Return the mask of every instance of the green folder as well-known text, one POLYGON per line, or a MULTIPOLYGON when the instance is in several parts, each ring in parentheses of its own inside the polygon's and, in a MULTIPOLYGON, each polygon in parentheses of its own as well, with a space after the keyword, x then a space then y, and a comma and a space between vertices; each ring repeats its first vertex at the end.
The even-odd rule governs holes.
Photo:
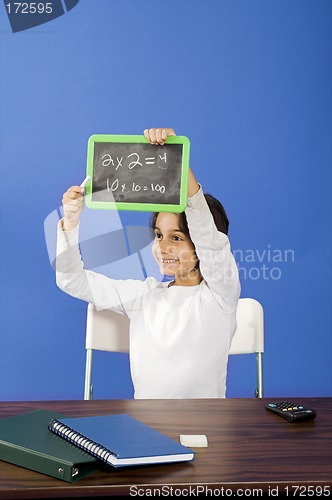
POLYGON ((41 409, 11 417, 0 418, 0 459, 7 462, 63 480, 69 482, 75 482, 98 468, 99 461, 87 453, 50 432, 47 425, 53 418, 63 418, 64 415, 49 411, 41 409))

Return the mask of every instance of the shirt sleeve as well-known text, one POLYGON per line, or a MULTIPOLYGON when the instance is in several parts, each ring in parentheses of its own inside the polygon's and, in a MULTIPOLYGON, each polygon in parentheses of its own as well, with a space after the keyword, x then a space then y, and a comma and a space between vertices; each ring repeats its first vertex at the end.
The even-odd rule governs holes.
POLYGON ((85 270, 79 248, 79 225, 70 231, 63 231, 61 225, 61 220, 58 225, 57 240, 56 275, 56 282, 60 289, 70 295, 95 305, 98 310, 109 309, 119 313, 125 314, 130 317, 133 310, 137 305, 139 298, 145 293, 146 287, 146 282, 138 280, 114 280, 93 271, 85 270))
POLYGON ((198 192, 189 199, 185 213, 187 218, 188 225, 191 238, 195 246, 196 253, 200 262, 200 268, 202 275, 208 286, 215 296, 223 309, 228 310, 233 310, 237 305, 240 293, 240 285, 237 265, 231 252, 230 243, 227 235, 217 230, 210 210, 201 187, 198 192))

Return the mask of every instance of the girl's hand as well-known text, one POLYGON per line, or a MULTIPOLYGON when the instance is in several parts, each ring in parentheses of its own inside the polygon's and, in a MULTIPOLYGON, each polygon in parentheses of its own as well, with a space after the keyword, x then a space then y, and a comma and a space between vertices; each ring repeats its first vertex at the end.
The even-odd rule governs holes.
POLYGON ((64 231, 69 231, 74 228, 77 224, 81 213, 84 207, 84 188, 77 186, 72 186, 64 193, 62 201, 63 206, 64 216, 62 223, 62 227, 64 231))
POLYGON ((151 128, 149 129, 145 129, 144 131, 144 135, 148 141, 152 144, 160 145, 164 145, 165 141, 166 141, 168 136, 174 136, 176 135, 174 129, 170 128, 151 128))
MULTIPOLYGON (((144 129, 144 135, 151 144, 164 145, 165 141, 166 141, 168 136, 176 136, 174 129, 170 128, 152 128, 150 129, 144 129)), ((197 193, 200 187, 195 178, 190 168, 189 167, 188 184, 188 196, 190 197, 197 193)))

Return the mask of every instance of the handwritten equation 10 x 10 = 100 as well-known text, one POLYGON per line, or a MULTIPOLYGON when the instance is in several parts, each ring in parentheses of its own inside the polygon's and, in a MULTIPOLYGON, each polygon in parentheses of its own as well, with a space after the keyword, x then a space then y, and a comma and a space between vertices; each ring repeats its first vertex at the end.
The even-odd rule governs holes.
POLYGON ((133 192, 146 191, 150 190, 154 192, 158 192, 164 194, 166 190, 165 186, 163 185, 151 183, 148 185, 141 185, 134 182, 133 181, 129 187, 126 186, 126 183, 121 183, 117 177, 110 185, 110 180, 108 177, 106 180, 106 188, 108 192, 114 192, 120 189, 122 193, 128 190, 133 192))

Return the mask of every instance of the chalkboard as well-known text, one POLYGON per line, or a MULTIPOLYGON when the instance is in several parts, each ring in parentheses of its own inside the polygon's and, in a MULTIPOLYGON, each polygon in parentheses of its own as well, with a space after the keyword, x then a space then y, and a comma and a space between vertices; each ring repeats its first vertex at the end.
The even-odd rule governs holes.
POLYGON ((96 135, 90 137, 88 144, 87 173, 92 179, 86 187, 86 204, 89 208, 98 209, 108 209, 163 212, 180 212, 185 209, 187 202, 187 191, 190 143, 188 138, 183 136, 170 136, 163 146, 150 144, 143 135, 96 135))

